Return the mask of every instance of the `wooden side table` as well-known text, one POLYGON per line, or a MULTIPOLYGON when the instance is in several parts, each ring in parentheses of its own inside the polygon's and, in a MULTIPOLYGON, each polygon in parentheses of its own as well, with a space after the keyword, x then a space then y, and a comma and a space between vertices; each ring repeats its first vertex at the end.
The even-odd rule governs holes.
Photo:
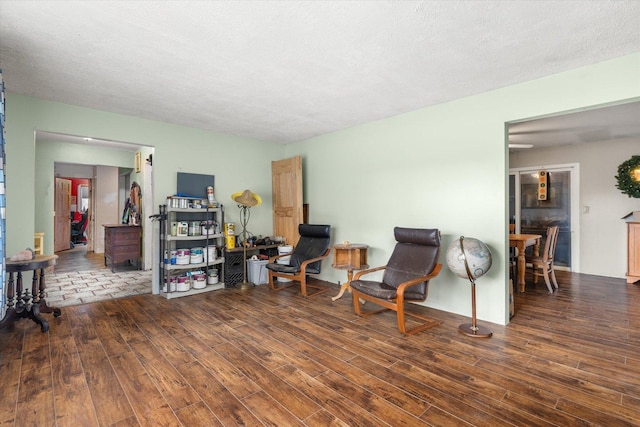
POLYGON ((40 313, 52 313, 56 317, 60 316, 61 312, 59 308, 49 307, 45 300, 45 268, 55 265, 58 255, 36 255, 32 260, 24 261, 12 261, 8 260, 6 263, 6 271, 9 275, 7 290, 7 308, 5 316, 0 323, 0 328, 11 326, 16 319, 25 318, 29 318, 40 325, 42 332, 47 332, 49 328, 49 324, 47 320, 42 317, 40 313), (22 272, 33 271, 32 285, 31 289, 27 288, 23 288, 23 281, 22 272), (14 289, 14 272, 17 276, 14 289))
POLYGON ((334 261, 331 267, 338 269, 347 270, 348 279, 341 287, 338 295, 332 298, 333 302, 340 298, 341 298, 346 289, 351 293, 350 283, 353 277, 353 270, 361 270, 369 268, 367 259, 368 245, 352 243, 344 243, 342 244, 337 244, 333 246, 334 252, 334 261))

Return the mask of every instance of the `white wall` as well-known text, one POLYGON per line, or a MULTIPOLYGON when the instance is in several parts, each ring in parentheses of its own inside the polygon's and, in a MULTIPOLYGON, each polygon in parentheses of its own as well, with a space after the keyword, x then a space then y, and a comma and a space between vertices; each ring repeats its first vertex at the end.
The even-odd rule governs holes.
POLYGON ((510 167, 514 168, 555 164, 580 163, 580 247, 579 252, 581 273, 620 278, 624 278, 626 271, 626 224, 621 218, 629 212, 635 210, 640 210, 640 199, 633 199, 622 193, 615 186, 618 166, 632 156, 640 154, 640 139, 626 139, 595 142, 542 149, 521 150, 510 154, 510 167), (583 209, 588 206, 588 213, 583 209))
POLYGON ((106 166, 95 166, 95 187, 96 191, 94 196, 96 205, 94 216, 96 236, 94 242, 94 251, 97 253, 104 253, 104 239, 105 231, 103 225, 110 224, 121 224, 120 212, 118 210, 119 201, 118 174, 118 168, 106 166))

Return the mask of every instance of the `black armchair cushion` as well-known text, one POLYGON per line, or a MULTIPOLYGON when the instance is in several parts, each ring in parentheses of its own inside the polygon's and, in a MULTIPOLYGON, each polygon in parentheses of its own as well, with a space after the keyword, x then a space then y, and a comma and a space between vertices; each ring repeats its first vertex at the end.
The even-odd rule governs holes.
MULTIPOLYGON (((350 283, 351 287, 369 295, 382 299, 393 300, 396 296, 396 292, 399 285, 415 278, 425 276, 431 273, 437 264, 440 248, 440 233, 438 229, 418 229, 394 227, 394 235, 397 242, 393 252, 386 266, 381 282, 366 280, 355 280, 350 283)), ((416 285, 408 287, 404 294, 404 299, 422 301, 427 298, 428 282, 423 282, 416 285)))
MULTIPOLYGON (((275 263, 269 263, 266 267, 272 271, 284 273, 296 273, 300 271, 302 263, 307 260, 322 256, 329 246, 330 240, 330 225, 299 224, 299 230, 300 238, 291 255, 290 261, 288 265, 275 263)), ((311 274, 319 274, 321 270, 321 261, 317 261, 306 266, 306 273, 311 274)))

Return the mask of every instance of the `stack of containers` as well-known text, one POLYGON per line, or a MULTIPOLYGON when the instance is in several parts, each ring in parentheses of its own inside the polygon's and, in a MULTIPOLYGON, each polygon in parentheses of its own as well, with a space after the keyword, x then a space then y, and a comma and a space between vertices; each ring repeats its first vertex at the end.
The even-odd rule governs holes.
MULTIPOLYGON (((278 247, 278 255, 290 254, 276 259, 276 263, 284 265, 288 265, 290 263, 291 255, 293 248, 293 246, 289 245, 283 245, 278 247)), ((278 281, 283 282, 291 282, 291 279, 286 279, 278 276, 278 281)))
POLYGON ((229 250, 235 248, 236 244, 235 227, 235 223, 229 222, 228 222, 224 224, 224 231, 226 246, 229 250))

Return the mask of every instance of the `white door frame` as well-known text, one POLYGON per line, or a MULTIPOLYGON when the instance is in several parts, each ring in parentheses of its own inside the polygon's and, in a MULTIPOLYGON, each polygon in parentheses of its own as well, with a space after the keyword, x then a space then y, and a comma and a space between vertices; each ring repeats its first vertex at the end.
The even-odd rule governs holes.
MULTIPOLYGON (((521 215, 519 199, 520 201, 520 173, 536 172, 540 170, 546 170, 550 172, 570 172, 570 183, 571 223, 570 227, 571 243, 571 266, 570 271, 576 272, 580 272, 580 188, 580 184, 579 163, 569 163, 567 164, 543 165, 535 165, 509 169, 509 175, 514 175, 515 179, 515 201, 516 231, 520 232, 520 219, 521 215)), ((561 266, 557 269, 563 269, 561 266)))

